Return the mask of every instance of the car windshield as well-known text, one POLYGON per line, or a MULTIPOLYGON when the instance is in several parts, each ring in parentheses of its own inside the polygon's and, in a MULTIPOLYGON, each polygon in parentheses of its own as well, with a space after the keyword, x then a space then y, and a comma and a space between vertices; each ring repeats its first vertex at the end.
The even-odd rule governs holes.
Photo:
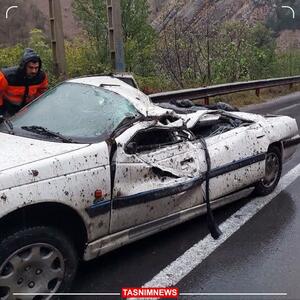
POLYGON ((106 90, 102 88, 83 84, 66 82, 58 86, 44 94, 36 101, 22 110, 10 120, 15 134, 30 135, 38 138, 37 133, 49 138, 52 138, 44 129, 76 141, 81 140, 93 140, 97 141, 106 139, 118 126, 125 118, 133 118, 141 115, 134 106, 125 98, 116 93, 106 90))

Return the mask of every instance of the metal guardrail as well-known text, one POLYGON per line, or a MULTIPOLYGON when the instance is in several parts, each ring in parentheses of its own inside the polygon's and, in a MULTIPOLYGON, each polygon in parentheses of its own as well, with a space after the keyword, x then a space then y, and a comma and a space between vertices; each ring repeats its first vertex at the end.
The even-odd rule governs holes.
POLYGON ((275 78, 269 79, 259 80, 243 82, 239 82, 223 84, 206 87, 195 88, 189 89, 185 89, 159 93, 151 94, 149 96, 154 103, 167 102, 171 100, 180 100, 187 99, 194 100, 203 99, 205 100, 205 104, 209 104, 209 98, 212 97, 244 91, 252 90, 256 90, 256 95, 259 96, 260 89, 265 88, 273 87, 283 85, 289 85, 291 86, 296 83, 300 83, 300 76, 295 76, 291 77, 275 78))

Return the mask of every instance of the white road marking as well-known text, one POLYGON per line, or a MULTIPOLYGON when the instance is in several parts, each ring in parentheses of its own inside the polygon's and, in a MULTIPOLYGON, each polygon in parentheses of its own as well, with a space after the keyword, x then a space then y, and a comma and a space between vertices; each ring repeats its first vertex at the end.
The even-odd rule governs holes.
POLYGON ((215 250, 220 246, 232 235, 237 231, 249 220, 267 204, 273 199, 282 191, 295 181, 300 174, 300 164, 299 164, 291 170, 284 176, 282 177, 273 193, 265 197, 257 197, 236 212, 219 226, 223 233, 218 240, 214 240, 210 235, 208 235, 189 249, 182 255, 165 268, 153 278, 149 282, 145 283, 143 287, 163 287, 176 286, 177 283, 187 275, 215 250))
POLYGON ((274 111, 274 113, 282 112, 283 111, 290 110, 292 108, 296 107, 300 105, 299 103, 295 104, 279 109, 274 111))

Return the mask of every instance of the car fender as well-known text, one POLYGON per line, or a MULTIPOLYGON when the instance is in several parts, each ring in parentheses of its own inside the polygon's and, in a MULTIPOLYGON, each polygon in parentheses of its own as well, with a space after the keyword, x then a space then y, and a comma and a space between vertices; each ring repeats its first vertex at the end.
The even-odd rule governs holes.
POLYGON ((88 238, 91 239, 107 234, 109 229, 109 213, 104 214, 96 218, 90 218, 86 210, 92 206, 94 202, 100 200, 95 198, 95 191, 100 189, 103 193, 103 198, 110 199, 110 171, 108 163, 108 152, 105 142, 102 145, 98 144, 91 145, 88 149, 80 150, 76 153, 68 154, 53 158, 22 166, 2 172, 0 175, 2 187, 0 191, 0 218, 20 208, 39 203, 60 203, 68 206, 77 211, 84 221, 88 229, 88 238), (106 149, 106 153, 98 153, 100 151, 106 149), (3 188, 6 183, 7 187, 3 188))

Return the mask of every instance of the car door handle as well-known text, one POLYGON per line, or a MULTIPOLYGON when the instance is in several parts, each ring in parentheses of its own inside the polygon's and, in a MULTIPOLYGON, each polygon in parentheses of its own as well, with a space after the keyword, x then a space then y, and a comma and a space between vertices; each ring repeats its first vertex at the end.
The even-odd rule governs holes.
POLYGON ((194 158, 188 158, 180 162, 181 165, 184 165, 185 164, 194 162, 194 158))

